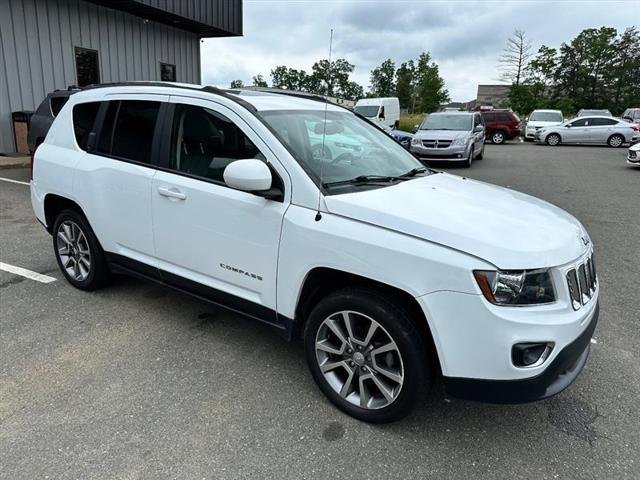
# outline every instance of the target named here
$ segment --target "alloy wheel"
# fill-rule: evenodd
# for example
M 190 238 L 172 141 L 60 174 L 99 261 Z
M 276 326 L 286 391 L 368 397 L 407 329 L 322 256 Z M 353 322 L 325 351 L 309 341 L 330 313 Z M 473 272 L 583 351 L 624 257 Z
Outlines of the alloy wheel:
M 56 235 L 56 250 L 62 266 L 69 277 L 81 282 L 87 278 L 91 270 L 91 254 L 89 245 L 86 237 L 79 225 L 71 220 L 65 220 L 59 226 Z
M 559 144 L 560 143 L 560 139 L 558 135 L 554 134 L 552 134 L 547 137 L 547 143 L 551 146 L 555 146 Z
M 504 142 L 504 134 L 500 132 L 495 132 L 492 136 L 492 142 L 495 144 L 500 144 Z
M 403 360 L 398 346 L 389 333 L 377 322 L 372 318 L 359 312 L 346 310 L 334 313 L 325 319 L 317 330 L 315 345 L 316 360 L 324 378 L 334 391 L 349 403 L 365 409 L 378 409 L 386 407 L 396 400 L 403 386 L 404 376 Z
M 620 147 L 623 143 L 623 141 L 622 137 L 618 135 L 613 135 L 609 140 L 609 145 L 612 147 L 616 148 Z

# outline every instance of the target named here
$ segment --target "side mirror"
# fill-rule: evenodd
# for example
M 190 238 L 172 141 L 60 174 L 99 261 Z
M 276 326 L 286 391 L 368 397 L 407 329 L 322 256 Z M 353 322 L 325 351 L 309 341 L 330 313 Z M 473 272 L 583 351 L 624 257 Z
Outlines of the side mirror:
M 223 178 L 226 184 L 230 187 L 272 199 L 282 195 L 281 191 L 271 188 L 273 179 L 271 172 L 267 164 L 262 161 L 255 159 L 244 159 L 234 161 L 227 165 L 223 173 Z
M 474 128 L 474 132 L 477 133 L 479 133 L 484 131 L 484 126 L 482 125 L 478 125 Z
M 565 125 L 565 128 L 571 128 L 571 124 L 569 123 Z

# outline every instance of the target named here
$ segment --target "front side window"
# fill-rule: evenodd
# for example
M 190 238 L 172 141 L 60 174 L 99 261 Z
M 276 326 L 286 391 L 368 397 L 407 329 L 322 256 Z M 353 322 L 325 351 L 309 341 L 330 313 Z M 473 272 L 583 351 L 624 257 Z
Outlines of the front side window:
M 108 106 L 98 141 L 98 152 L 123 159 L 144 163 L 151 163 L 151 152 L 155 128 L 161 102 L 149 101 L 128 100 L 126 101 L 111 101 Z
M 325 185 L 332 183 L 349 181 L 361 176 L 400 176 L 413 170 L 424 168 L 420 162 L 383 131 L 349 112 L 330 111 L 326 113 L 322 110 L 291 110 L 287 111 L 264 111 L 259 113 L 302 166 Z M 470 117 L 465 118 L 470 122 Z
M 590 125 L 588 119 L 581 119 L 579 120 L 573 121 L 570 125 L 573 127 L 582 127 Z
M 75 139 L 79 147 L 83 150 L 87 151 L 87 140 L 93 128 L 98 111 L 100 106 L 100 102 L 91 102 L 78 104 L 73 107 L 73 123 Z
M 484 120 L 485 123 L 489 122 L 493 122 L 495 119 L 495 115 L 491 113 L 483 113 L 482 116 Z
M 230 120 L 221 114 L 212 110 L 197 106 L 178 104 L 175 109 L 172 129 L 170 159 L 170 169 L 223 183 L 223 172 L 227 165 L 236 160 L 254 158 L 262 160 L 266 160 L 254 143 Z
M 449 114 L 432 114 L 427 117 L 420 126 L 420 130 L 447 130 L 468 131 L 472 130 L 472 125 L 473 119 L 471 115 Z

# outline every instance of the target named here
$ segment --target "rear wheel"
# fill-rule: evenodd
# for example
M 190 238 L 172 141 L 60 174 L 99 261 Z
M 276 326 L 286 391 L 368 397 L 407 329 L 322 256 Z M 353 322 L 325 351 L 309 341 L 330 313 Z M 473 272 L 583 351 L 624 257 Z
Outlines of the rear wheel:
M 617 148 L 618 148 L 622 146 L 624 142 L 624 138 L 623 136 L 618 134 L 613 135 L 608 138 L 607 143 L 610 147 Z
M 502 144 L 506 141 L 506 137 L 503 131 L 495 131 L 491 136 L 491 140 L 493 144 Z
M 53 228 L 53 244 L 57 262 L 67 281 L 77 288 L 84 290 L 93 290 L 104 286 L 110 277 L 104 254 L 92 230 L 84 216 L 75 210 L 64 210 L 56 218 Z
M 304 338 L 306 359 L 314 379 L 327 398 L 341 410 L 354 417 L 369 422 L 380 423 L 393 421 L 406 416 L 425 396 L 432 379 L 425 347 L 420 334 L 406 311 L 399 305 L 376 292 L 358 289 L 344 289 L 333 293 L 321 300 L 311 312 L 305 330 Z
M 546 138 L 546 143 L 551 146 L 556 146 L 560 144 L 561 143 L 561 139 L 559 135 L 554 133 L 549 135 Z

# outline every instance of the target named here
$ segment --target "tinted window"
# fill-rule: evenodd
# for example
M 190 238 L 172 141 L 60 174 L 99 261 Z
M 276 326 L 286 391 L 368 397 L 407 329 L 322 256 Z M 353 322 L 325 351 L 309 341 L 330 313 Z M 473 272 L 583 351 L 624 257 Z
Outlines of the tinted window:
M 182 172 L 218 181 L 223 182 L 223 172 L 227 165 L 235 160 L 253 158 L 265 159 L 253 142 L 230 120 L 217 112 L 200 107 L 188 105 L 176 105 L 173 123 L 170 162 L 170 168 Z
M 75 50 L 76 72 L 77 76 L 77 85 L 81 87 L 93 84 L 97 84 L 100 83 L 98 52 L 99 51 L 76 47 Z
M 160 106 L 160 102 L 146 101 L 114 101 L 109 104 L 98 142 L 98 151 L 121 158 L 144 163 L 150 163 L 151 152 L 154 132 Z
M 176 81 L 176 69 L 175 65 L 171 64 L 162 63 L 160 64 L 161 76 L 161 81 L 165 81 L 174 82 Z
M 51 100 L 51 111 L 54 117 L 56 117 L 64 105 L 65 105 L 69 98 L 68 96 L 61 96 L 59 97 L 51 97 L 50 102 Z
M 529 118 L 529 121 L 534 121 L 557 122 L 563 122 L 563 117 L 562 113 L 558 112 L 548 112 L 534 111 Z
M 100 102 L 92 102 L 75 105 L 73 108 L 73 118 L 74 132 L 77 144 L 81 149 L 86 150 L 86 146 L 89 133 L 91 132 L 100 106 Z
M 573 127 L 580 127 L 587 126 L 588 124 L 588 120 L 586 119 L 581 119 L 579 120 L 574 121 L 569 124 Z
M 495 115 L 492 113 L 486 113 L 482 114 L 485 123 L 495 121 Z
M 609 126 L 614 125 L 618 123 L 617 120 L 613 119 L 603 118 L 592 118 L 594 119 L 590 119 L 590 125 L 595 126 Z
M 509 114 L 505 113 L 501 113 L 497 114 L 497 120 L 501 122 L 509 122 L 512 120 Z

